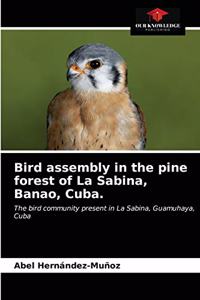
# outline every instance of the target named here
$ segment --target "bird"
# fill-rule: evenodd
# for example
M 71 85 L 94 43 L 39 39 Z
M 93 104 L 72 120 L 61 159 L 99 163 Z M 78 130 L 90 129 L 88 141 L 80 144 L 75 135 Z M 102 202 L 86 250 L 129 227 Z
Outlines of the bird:
M 67 70 L 66 77 L 72 86 L 57 94 L 51 101 L 48 106 L 47 123 L 47 150 L 144 150 L 146 142 L 146 127 L 143 113 L 139 106 L 132 100 L 128 89 L 127 72 L 127 65 L 124 59 L 118 52 L 106 45 L 99 43 L 82 45 L 69 54 L 67 61 Z

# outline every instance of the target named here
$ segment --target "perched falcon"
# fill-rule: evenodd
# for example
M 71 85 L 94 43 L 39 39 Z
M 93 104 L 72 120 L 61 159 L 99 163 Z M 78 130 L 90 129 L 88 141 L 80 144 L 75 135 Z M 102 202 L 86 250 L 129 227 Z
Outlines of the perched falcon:
M 75 50 L 69 55 L 67 63 L 68 68 L 67 77 L 71 84 L 71 88 L 57 94 L 50 103 L 48 109 L 48 150 L 139 150 L 144 149 L 146 140 L 146 132 L 143 114 L 138 105 L 131 100 L 127 85 L 127 67 L 123 58 L 114 50 L 102 44 L 88 44 L 82 46 Z

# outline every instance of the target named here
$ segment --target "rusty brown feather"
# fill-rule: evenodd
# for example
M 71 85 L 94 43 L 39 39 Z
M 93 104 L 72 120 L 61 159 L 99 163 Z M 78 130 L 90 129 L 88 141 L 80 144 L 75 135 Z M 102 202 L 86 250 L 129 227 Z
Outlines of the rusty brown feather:
M 143 149 L 145 144 L 146 134 L 145 124 L 143 114 L 138 105 L 137 105 L 130 100 L 129 93 L 125 90 L 119 93 L 104 93 L 100 92 L 90 93 L 84 92 L 78 93 L 70 89 L 68 89 L 55 96 L 48 106 L 48 150 L 126 150 Z

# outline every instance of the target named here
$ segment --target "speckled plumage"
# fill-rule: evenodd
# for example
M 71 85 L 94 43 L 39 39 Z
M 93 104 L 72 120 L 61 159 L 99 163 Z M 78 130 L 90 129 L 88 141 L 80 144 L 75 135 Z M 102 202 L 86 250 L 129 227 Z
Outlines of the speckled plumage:
M 118 90 L 102 92 L 98 87 L 98 77 L 96 72 L 91 72 L 86 75 L 91 81 L 91 90 L 84 90 L 68 89 L 56 95 L 49 105 L 48 110 L 48 150 L 135 150 L 144 149 L 146 138 L 146 132 L 143 114 L 138 105 L 131 101 L 126 84 L 126 66 L 119 56 L 118 64 L 111 64 L 110 72 L 112 72 L 112 82 L 114 89 L 117 85 Z M 73 52 L 69 57 L 69 61 L 73 59 Z M 82 61 L 85 56 L 82 52 Z M 80 48 L 78 48 L 78 53 L 80 52 Z
M 87 96 L 87 93 L 77 94 L 72 90 L 68 89 L 55 97 L 51 102 L 48 109 L 49 120 L 48 133 L 48 150 L 126 150 L 143 149 L 145 142 L 145 129 L 141 113 L 138 107 L 131 102 L 129 95 L 125 92 L 117 94 L 101 93 L 96 93 Z

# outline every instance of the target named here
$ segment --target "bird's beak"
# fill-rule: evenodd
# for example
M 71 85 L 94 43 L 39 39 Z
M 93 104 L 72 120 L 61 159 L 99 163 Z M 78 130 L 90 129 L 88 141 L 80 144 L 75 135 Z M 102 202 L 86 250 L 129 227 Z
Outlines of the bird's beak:
M 74 78 L 79 76 L 80 75 L 85 73 L 84 70 L 83 70 L 78 66 L 74 64 L 70 66 L 67 72 L 67 80 L 68 80 L 74 77 Z

